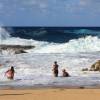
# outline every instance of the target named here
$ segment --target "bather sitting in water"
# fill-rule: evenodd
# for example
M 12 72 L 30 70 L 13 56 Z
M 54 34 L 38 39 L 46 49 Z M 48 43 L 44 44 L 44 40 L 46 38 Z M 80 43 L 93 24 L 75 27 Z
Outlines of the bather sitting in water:
M 11 68 L 5 72 L 6 77 L 9 79 L 13 80 L 14 79 L 14 75 L 15 71 L 13 66 L 11 66 Z
M 64 69 L 62 71 L 62 76 L 65 77 L 69 77 L 70 76 L 68 72 Z

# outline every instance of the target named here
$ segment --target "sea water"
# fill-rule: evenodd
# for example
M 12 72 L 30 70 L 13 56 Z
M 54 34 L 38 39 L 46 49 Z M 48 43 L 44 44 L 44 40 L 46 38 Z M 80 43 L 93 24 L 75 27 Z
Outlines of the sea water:
M 100 46 L 99 31 L 95 30 L 95 33 L 93 30 L 91 35 L 85 35 L 85 37 L 80 37 L 77 39 L 71 39 L 67 42 L 60 43 L 52 41 L 53 42 L 47 41 L 43 41 L 31 39 L 24 39 L 19 36 L 15 37 L 12 37 L 11 33 L 10 33 L 4 29 L 6 28 L 1 28 L 0 36 L 1 40 L 0 44 L 20 45 L 33 45 L 37 46 L 35 48 L 30 50 L 25 50 L 29 53 L 23 54 L 19 54 L 17 55 L 12 53 L 8 51 L 5 51 L 0 54 L 0 64 L 4 65 L 0 68 L 0 87 L 5 86 L 13 86 L 17 87 L 17 86 L 21 87 L 26 86 L 24 87 L 31 86 L 35 86 L 33 87 L 40 86 L 82 86 L 93 87 L 99 85 L 100 85 L 100 72 L 82 72 L 81 70 L 84 68 L 90 68 L 91 65 L 100 58 Z M 5 76 L 5 72 L 11 67 L 9 66 L 14 66 L 15 70 L 15 76 L 14 80 L 16 81 L 9 81 Z M 53 77 L 52 70 L 52 66 L 54 61 L 57 61 L 59 65 L 59 77 L 55 78 Z M 71 77 L 66 77 L 68 78 L 61 77 L 62 75 L 62 69 L 65 68 L 69 73 Z M 74 31 L 79 35 L 78 31 Z M 95 36 L 92 36 L 94 32 L 95 34 L 96 32 Z M 82 34 L 84 33 L 79 33 Z

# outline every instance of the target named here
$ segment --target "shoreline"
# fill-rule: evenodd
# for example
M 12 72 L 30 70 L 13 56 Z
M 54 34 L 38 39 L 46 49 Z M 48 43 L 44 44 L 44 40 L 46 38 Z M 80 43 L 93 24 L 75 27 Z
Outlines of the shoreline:
M 75 89 L 80 89 L 78 90 L 83 89 L 100 89 L 100 86 L 96 85 L 98 86 L 4 86 L 0 87 L 0 90 L 22 90 L 20 89 L 25 90 L 29 90 L 27 89 L 34 90 L 38 90 L 41 89 L 39 90 L 45 89 L 43 90 L 48 89 L 72 89 L 70 90 Z

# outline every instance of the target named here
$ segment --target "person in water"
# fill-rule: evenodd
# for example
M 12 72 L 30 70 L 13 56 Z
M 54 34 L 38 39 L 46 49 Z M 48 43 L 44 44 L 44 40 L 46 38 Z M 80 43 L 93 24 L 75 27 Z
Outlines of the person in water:
M 62 76 L 65 77 L 69 77 L 70 76 L 68 72 L 64 69 L 62 71 Z
M 54 77 L 58 77 L 58 70 L 59 64 L 58 66 L 57 61 L 55 61 L 53 65 L 53 69 L 52 69 Z
M 7 70 L 5 74 L 7 78 L 13 80 L 14 79 L 14 75 L 15 71 L 13 66 L 10 66 L 12 67 L 8 70 Z

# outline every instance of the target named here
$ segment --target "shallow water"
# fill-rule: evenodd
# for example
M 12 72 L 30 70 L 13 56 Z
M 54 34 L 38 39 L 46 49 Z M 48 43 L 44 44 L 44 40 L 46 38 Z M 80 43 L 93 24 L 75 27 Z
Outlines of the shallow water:
M 100 85 L 100 72 L 82 72 L 81 69 L 84 68 L 89 68 L 93 62 L 94 63 L 96 60 L 100 59 L 100 54 L 99 52 L 96 52 L 92 53 L 78 53 L 54 54 L 37 54 L 31 53 L 15 55 L 1 55 L 0 58 L 0 63 L 4 65 L 0 68 L 0 87 L 5 86 L 25 87 L 30 86 L 36 87 L 41 86 L 59 86 L 57 87 L 64 86 L 89 86 L 93 87 L 99 85 Z M 5 73 L 7 69 L 9 69 L 12 64 L 15 68 L 15 72 L 16 71 L 15 75 L 15 79 L 14 81 L 10 81 L 5 77 L 4 73 Z M 52 65 L 54 61 L 58 61 L 59 67 L 59 76 L 58 78 L 54 78 L 52 74 Z M 66 68 L 69 73 L 71 77 L 65 78 L 61 77 L 62 73 L 61 70 L 64 68 Z

